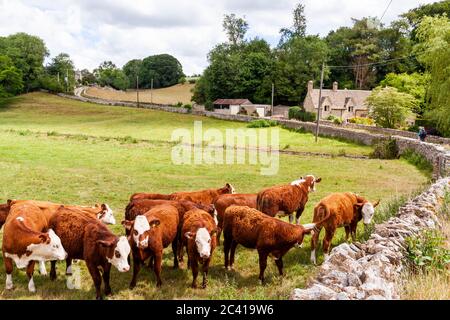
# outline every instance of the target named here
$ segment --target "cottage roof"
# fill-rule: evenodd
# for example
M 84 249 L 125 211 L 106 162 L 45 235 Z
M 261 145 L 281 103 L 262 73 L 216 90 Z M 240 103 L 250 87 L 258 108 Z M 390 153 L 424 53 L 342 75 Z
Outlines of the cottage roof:
M 348 90 L 346 89 L 340 90 L 322 89 L 322 105 L 327 99 L 331 104 L 333 109 L 345 109 L 349 104 L 354 106 L 358 108 L 367 108 L 365 101 L 367 97 L 371 94 L 371 90 Z M 311 93 L 311 97 L 315 108 L 317 108 L 319 97 L 319 89 L 313 89 Z
M 218 99 L 212 103 L 215 105 L 235 105 L 250 104 L 251 106 L 252 102 L 250 100 L 246 99 Z

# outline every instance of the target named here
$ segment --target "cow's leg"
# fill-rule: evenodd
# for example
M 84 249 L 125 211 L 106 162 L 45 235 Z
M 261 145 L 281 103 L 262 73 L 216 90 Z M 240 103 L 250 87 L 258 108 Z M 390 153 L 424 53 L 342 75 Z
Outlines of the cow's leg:
M 5 288 L 8 290 L 10 290 L 14 287 L 12 278 L 13 266 L 13 260 L 10 258 L 8 258 L 3 255 L 4 262 L 6 275 L 6 279 Z
M 207 278 L 209 268 L 210 260 L 211 262 L 211 258 L 210 256 L 203 264 L 202 268 L 203 276 L 202 287 L 204 290 L 207 286 L 208 281 Z
M 344 227 L 345 229 L 346 236 L 345 237 L 346 242 L 348 242 L 350 233 L 351 232 L 350 228 L 351 230 L 350 226 L 346 226 Z
M 292 212 L 290 215 L 289 213 L 289 223 L 292 224 L 294 220 L 294 216 Z
M 232 242 L 232 241 L 231 237 L 227 237 L 224 233 L 224 248 L 225 264 L 225 268 L 228 269 L 229 265 L 229 255 Z
M 161 277 L 162 259 L 162 252 L 156 252 L 154 256 L 154 269 L 155 275 L 157 279 L 157 287 L 161 287 L 162 283 Z
M 234 263 L 235 259 L 235 254 L 237 245 L 238 245 L 237 241 L 232 241 L 231 245 L 230 254 L 230 268 L 233 268 Z
M 29 281 L 28 286 L 28 290 L 31 292 L 36 292 L 36 290 L 33 278 L 34 269 L 35 265 L 35 261 L 30 261 L 28 264 L 26 271 Z
M 72 275 L 72 259 L 68 258 L 66 260 L 66 275 Z
M 282 257 L 278 258 L 280 259 L 275 259 L 275 263 L 278 268 L 279 274 L 281 276 L 283 276 L 283 264 Z
M 104 291 L 107 296 L 112 294 L 112 291 L 110 285 L 110 277 L 111 263 L 107 263 L 104 267 L 103 273 L 102 278 L 103 276 L 104 287 Z
M 319 228 L 319 230 L 313 232 L 311 239 L 311 255 L 310 259 L 311 263 L 316 264 L 316 250 L 318 243 L 321 230 L 321 228 Z
M 352 242 L 356 242 L 356 237 L 357 223 L 355 223 L 350 226 L 351 232 Z
M 267 253 L 262 251 L 258 251 L 259 257 L 259 263 L 260 269 L 259 280 L 261 280 L 261 282 L 264 286 L 265 282 L 264 273 L 267 266 L 267 259 L 268 255 Z
M 295 219 L 296 217 L 295 222 L 296 220 L 296 225 L 299 225 L 300 221 L 300 218 L 304 210 L 304 206 L 301 206 L 297 209 Z
M 193 288 L 197 288 L 197 284 L 198 270 L 198 259 L 194 258 L 195 259 L 190 259 L 190 264 L 192 272 L 193 277 L 193 281 L 191 287 Z M 189 253 L 188 254 L 189 256 Z
M 50 278 L 52 281 L 56 280 L 57 276 L 56 269 L 56 261 L 54 260 L 52 261 L 51 262 Z
M 335 233 L 335 228 L 331 228 L 333 229 L 326 229 L 326 233 L 324 238 L 323 241 L 323 248 L 324 256 L 325 260 L 327 258 L 330 251 L 331 243 Z
M 216 239 L 217 237 L 217 243 L 219 247 L 220 245 L 220 240 L 222 231 L 222 227 L 220 226 L 218 226 L 217 229 L 217 235 Z
M 174 258 L 174 269 L 178 269 L 179 267 L 178 259 L 177 255 L 178 249 L 178 239 L 175 239 L 172 243 L 172 247 Z
M 138 274 L 141 268 L 141 261 L 139 257 L 138 258 L 138 253 L 134 253 L 133 256 L 133 272 L 132 279 L 129 286 L 131 290 L 132 289 L 136 286 L 136 282 Z
M 88 261 L 86 261 L 87 266 L 90 274 L 93 280 L 96 291 L 96 298 L 97 300 L 101 300 L 102 298 L 101 289 L 101 285 L 102 279 L 99 271 L 97 267 L 98 266 L 96 266 Z
M 47 276 L 46 264 L 45 266 L 45 261 L 39 261 L 39 270 L 40 274 L 45 276 L 46 274 Z

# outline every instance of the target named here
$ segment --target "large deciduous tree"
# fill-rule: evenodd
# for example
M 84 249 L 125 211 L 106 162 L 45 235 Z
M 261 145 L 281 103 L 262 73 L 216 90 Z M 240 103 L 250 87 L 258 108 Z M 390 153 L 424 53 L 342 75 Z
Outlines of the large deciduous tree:
M 129 86 L 128 78 L 125 75 L 121 69 L 117 68 L 115 64 L 110 61 L 105 61 L 98 68 L 94 70 L 94 75 L 96 76 L 98 83 L 102 86 L 110 86 L 116 89 L 121 90 L 126 90 Z
M 390 87 L 377 87 L 366 100 L 367 103 L 370 109 L 370 115 L 375 121 L 377 125 L 387 128 L 398 128 L 404 125 L 407 118 L 411 113 L 412 108 L 416 105 L 417 101 L 414 97 L 409 94 L 400 92 L 396 88 Z
M 143 59 L 142 64 L 140 68 L 140 83 L 143 88 L 150 88 L 152 79 L 153 79 L 153 88 L 160 88 L 172 86 L 178 83 L 180 78 L 182 78 L 184 75 L 181 63 L 174 57 L 168 54 L 161 54 L 159 55 L 154 55 Z
M 9 57 L 0 55 L 0 97 L 6 97 L 15 95 L 21 92 L 23 88 L 23 84 L 22 75 L 20 71 L 14 65 L 12 61 Z
M 294 37 L 306 37 L 306 18 L 304 12 L 305 8 L 303 4 L 299 3 L 295 8 L 293 12 L 293 25 L 289 28 L 282 28 L 280 31 L 281 36 L 279 46 L 283 45 L 285 43 Z
M 52 59 L 50 63 L 46 68 L 48 75 L 52 76 L 59 79 L 59 82 L 65 86 L 67 90 L 71 90 L 75 84 L 75 76 L 74 74 L 75 70 L 74 64 L 70 57 L 67 53 L 60 53 Z
M 228 37 L 229 43 L 235 46 L 243 43 L 245 35 L 248 29 L 248 25 L 247 21 L 243 18 L 239 18 L 234 14 L 229 14 L 224 16 L 223 24 L 223 28 L 226 33 Z
M 131 88 L 136 88 L 137 86 L 137 80 L 140 75 L 142 68 L 142 60 L 138 59 L 133 59 L 126 63 L 122 69 L 124 73 L 127 77 Z M 142 81 L 140 78 L 139 82 L 139 86 L 141 85 Z

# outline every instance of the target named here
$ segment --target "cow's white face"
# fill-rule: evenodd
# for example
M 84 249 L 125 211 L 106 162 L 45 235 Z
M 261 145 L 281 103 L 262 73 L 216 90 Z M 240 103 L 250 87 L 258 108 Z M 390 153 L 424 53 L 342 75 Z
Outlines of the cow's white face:
M 362 210 L 363 223 L 366 224 L 370 224 L 375 211 L 374 206 L 369 202 L 368 202 L 363 205 Z
M 291 184 L 291 185 L 295 186 L 293 185 L 297 186 L 305 182 L 306 181 L 302 178 L 300 178 L 300 179 L 292 181 Z
M 235 189 L 231 184 L 227 183 L 226 185 L 229 189 L 231 194 L 235 194 L 235 192 L 236 194 Z
M 150 225 L 146 217 L 141 215 L 136 217 L 134 224 L 133 238 L 135 243 L 136 243 L 137 247 L 144 248 L 148 247 L 148 236 L 145 236 L 142 240 L 141 238 L 145 233 L 145 232 L 150 230 Z
M 60 239 L 51 228 L 48 232 L 49 240 L 47 244 L 47 240 L 43 240 L 43 242 L 38 244 L 31 244 L 27 247 L 27 251 L 30 251 L 33 257 L 39 257 L 39 260 L 64 260 L 67 256 L 67 254 L 63 247 Z
M 108 262 L 109 262 L 116 267 L 118 271 L 122 272 L 126 272 L 129 271 L 130 267 L 128 261 L 128 257 L 130 253 L 131 249 L 129 243 L 126 238 L 127 237 L 121 236 L 114 249 L 114 253 L 112 258 L 107 258 Z
M 194 236 L 195 238 L 195 242 L 197 250 L 201 258 L 206 259 L 210 257 L 211 251 L 211 236 L 207 229 L 205 228 L 199 228 L 195 234 L 193 236 L 191 232 L 186 232 L 185 236 L 190 239 Z
M 100 220 L 101 221 L 106 224 L 110 224 L 112 225 L 116 224 L 116 221 L 114 217 L 113 212 L 107 204 L 102 204 L 102 212 L 100 212 L 97 216 Z

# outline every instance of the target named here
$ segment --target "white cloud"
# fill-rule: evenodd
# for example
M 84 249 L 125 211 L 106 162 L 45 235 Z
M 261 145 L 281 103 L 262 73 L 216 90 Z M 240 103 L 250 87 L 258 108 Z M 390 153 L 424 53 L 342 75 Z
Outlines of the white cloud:
M 262 37 L 274 45 L 278 42 L 280 29 L 291 25 L 292 20 L 291 13 L 298 0 L 247 0 L 226 0 L 218 1 L 200 0 L 192 1 L 170 0 L 161 1 L 149 0 L 122 1 L 118 0 L 78 1 L 62 0 L 58 1 L 46 0 L 0 0 L 0 37 L 19 32 L 25 32 L 42 37 L 53 56 L 61 52 L 69 53 L 78 68 L 95 69 L 103 60 L 111 60 L 119 66 L 134 58 L 143 58 L 152 54 L 169 53 L 178 58 L 187 74 L 200 73 L 207 65 L 207 54 L 214 45 L 226 39 L 222 29 L 223 14 L 235 13 L 239 16 L 245 16 L 250 26 L 248 37 Z M 329 31 L 344 25 L 351 26 L 351 18 L 360 18 L 364 16 L 381 16 L 389 1 L 365 0 L 321 0 L 303 0 L 308 24 L 307 33 L 326 35 Z M 394 0 L 382 21 L 387 24 L 400 14 L 423 3 L 431 3 L 435 0 Z

